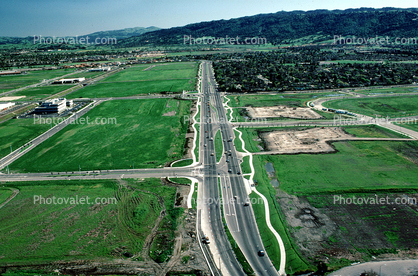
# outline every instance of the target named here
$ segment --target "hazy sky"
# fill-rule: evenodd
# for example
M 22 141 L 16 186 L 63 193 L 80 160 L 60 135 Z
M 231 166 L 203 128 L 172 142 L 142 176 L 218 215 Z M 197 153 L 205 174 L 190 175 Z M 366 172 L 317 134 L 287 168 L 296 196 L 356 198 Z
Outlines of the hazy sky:
M 379 1 L 365 0 L 343 1 L 331 0 L 290 0 L 286 1 L 272 0 L 204 0 L 105 0 L 0 0 L 0 36 L 32 36 L 36 35 L 49 36 L 71 36 L 88 34 L 96 31 L 113 30 L 134 27 L 145 27 L 154 26 L 165 28 L 180 26 L 192 23 L 222 19 L 227 19 L 264 13 L 273 13 L 279 11 L 327 9 L 341 9 L 365 7 L 379 8 L 384 7 L 398 7 L 403 8 L 418 7 L 418 0 L 383 0 Z

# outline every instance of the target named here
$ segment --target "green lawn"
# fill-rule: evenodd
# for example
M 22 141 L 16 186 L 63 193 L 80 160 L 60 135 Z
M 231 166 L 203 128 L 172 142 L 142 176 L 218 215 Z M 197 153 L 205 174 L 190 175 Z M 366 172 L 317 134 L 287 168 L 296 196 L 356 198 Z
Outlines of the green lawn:
M 12 94 L 9 96 L 25 96 L 27 97 L 23 98 L 19 100 L 37 100 L 45 98 L 65 90 L 70 88 L 74 86 L 72 85 L 51 85 L 49 86 L 44 86 L 29 88 Z
M 0 213 L 0 257 L 0 263 L 35 263 L 48 261 L 69 260 L 98 260 L 120 258 L 123 252 L 129 252 L 136 255 L 142 249 L 143 241 L 150 232 L 163 207 L 167 208 L 167 219 L 170 223 L 160 225 L 167 228 L 162 230 L 174 236 L 174 230 L 177 226 L 177 219 L 184 209 L 173 207 L 176 191 L 175 187 L 163 186 L 159 179 L 148 179 L 144 181 L 125 180 L 134 190 L 119 188 L 117 181 L 112 180 L 30 182 L 9 183 L 5 185 L 18 188 L 20 192 Z M 60 198 L 78 200 L 79 204 L 66 203 L 60 204 L 46 204 L 48 199 L 55 197 L 57 203 Z M 41 197 L 45 199 L 45 205 L 35 200 Z M 82 197 L 86 203 L 88 198 L 89 204 L 82 204 Z M 162 198 L 164 205 L 159 204 Z
M 14 150 L 40 135 L 51 127 L 51 125 L 39 124 L 34 124 L 34 119 L 12 119 L 0 124 L 0 158 L 4 157 L 11 152 L 11 146 L 13 150 Z
M 324 106 L 337 109 L 342 109 L 347 110 L 351 112 L 358 113 L 374 117 L 378 115 L 385 117 L 389 116 L 390 118 L 394 118 L 398 116 L 418 115 L 418 111 L 417 107 L 418 103 L 418 95 L 416 96 L 385 97 L 368 98 L 360 99 L 349 99 L 337 100 L 324 103 Z
M 392 87 L 394 88 L 390 88 L 370 89 L 361 89 L 354 91 L 357 93 L 371 95 L 385 94 L 392 93 L 417 93 L 418 91 L 418 87 Z
M 68 95 L 67 97 L 72 99 L 77 98 L 90 98 L 113 97 L 123 97 L 132 96 L 151 93 L 170 92 L 180 92 L 184 90 L 190 90 L 194 88 L 194 84 L 190 80 L 184 79 L 179 79 L 177 80 L 153 81 L 123 82 L 105 83 L 99 83 L 87 86 Z
M 196 62 L 178 62 L 176 63 L 159 63 L 133 66 L 112 75 L 92 85 L 90 85 L 69 95 L 68 98 L 77 98 L 81 97 L 85 98 L 114 97 L 122 97 L 152 93 L 169 92 L 173 92 L 177 93 L 186 90 L 194 90 L 196 85 L 196 78 L 198 66 Z M 145 70 L 143 70 L 149 68 L 151 69 Z
M 223 145 L 221 132 L 222 131 L 218 130 L 215 136 L 214 140 L 215 146 L 215 150 L 216 158 L 217 162 L 220 162 L 221 157 L 222 159 L 223 151 Z
M 0 205 L 6 201 L 9 197 L 13 195 L 13 191 L 7 188 L 0 187 Z
M 136 81 L 150 81 L 161 80 L 184 79 L 191 79 L 196 76 L 197 68 L 197 63 L 193 62 L 184 62 L 182 63 L 165 63 L 157 64 L 159 63 L 134 66 L 121 71 L 110 76 L 102 81 L 100 82 L 113 82 Z M 143 70 L 153 65 L 156 65 L 150 69 L 144 71 Z
M 418 142 L 360 141 L 353 141 L 349 142 L 339 142 L 333 144 L 338 152 L 333 154 L 310 155 L 310 154 L 270 156 L 262 156 L 263 162 L 273 162 L 277 177 L 280 181 L 280 188 L 289 193 L 299 195 L 305 195 L 315 193 L 329 193 L 375 191 L 384 191 L 412 189 L 418 189 L 418 183 L 416 177 L 418 173 L 418 166 L 408 159 L 417 161 L 416 150 Z
M 65 75 L 74 72 L 74 69 L 60 69 L 56 70 L 45 70 L 29 71 L 25 74 L 6 76 L 0 76 L 0 93 L 32 84 L 39 83 L 45 79 L 50 79 Z
M 342 128 L 348 133 L 353 135 L 357 137 L 362 137 L 383 138 L 410 138 L 403 135 L 385 128 L 375 125 L 367 125 L 363 126 L 346 126 Z
M 239 132 L 234 129 L 235 138 L 234 139 L 234 145 L 237 151 L 244 152 L 243 147 L 243 145 L 240 139 L 239 138 Z M 244 139 L 243 137 L 244 141 L 246 141 L 245 138 Z
M 76 78 L 85 77 L 87 79 L 95 78 L 96 77 L 104 74 L 108 72 L 104 71 L 106 72 L 100 71 L 94 71 L 90 72 L 83 72 L 77 73 L 73 75 L 71 75 L 71 78 Z
M 187 126 L 180 118 L 190 112 L 190 101 L 179 101 L 172 99 L 154 99 L 152 100 L 117 100 L 104 102 L 83 116 L 85 118 L 89 117 L 90 124 L 71 124 L 30 152 L 10 165 L 10 169 L 22 172 L 78 171 L 80 166 L 82 170 L 128 169 L 132 167 L 141 168 L 161 167 L 167 162 L 177 160 L 182 158 Z M 103 124 L 93 124 L 96 118 L 100 119 L 105 118 L 116 119 L 117 123 Z

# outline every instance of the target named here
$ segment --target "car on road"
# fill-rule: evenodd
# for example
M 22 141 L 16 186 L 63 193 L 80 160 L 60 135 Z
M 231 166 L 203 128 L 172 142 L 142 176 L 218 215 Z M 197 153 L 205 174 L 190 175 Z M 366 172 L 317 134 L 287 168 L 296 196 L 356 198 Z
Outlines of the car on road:
M 244 206 L 249 206 L 249 203 L 248 199 L 247 199 L 244 204 Z
M 209 238 L 207 236 L 203 236 L 205 237 L 202 237 L 202 242 L 206 244 L 210 244 Z
M 211 153 L 211 156 L 214 156 L 214 153 Z
M 207 147 L 207 144 L 204 144 L 204 147 Z
M 228 169 L 228 172 L 231 173 L 233 171 L 230 169 Z
M 259 250 L 258 253 L 258 255 L 262 257 L 263 256 L 265 256 L 265 254 L 264 250 Z

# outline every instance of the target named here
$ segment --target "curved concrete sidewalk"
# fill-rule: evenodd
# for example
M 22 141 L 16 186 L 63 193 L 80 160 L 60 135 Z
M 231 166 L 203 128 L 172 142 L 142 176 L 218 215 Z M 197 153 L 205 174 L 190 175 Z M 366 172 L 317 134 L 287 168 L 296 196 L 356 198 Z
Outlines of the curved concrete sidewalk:
M 253 191 L 263 199 L 265 210 L 265 216 L 267 225 L 270 230 L 274 235 L 279 243 L 280 251 L 280 267 L 278 271 L 280 275 L 286 275 L 285 269 L 286 263 L 286 256 L 285 247 L 283 241 L 278 233 L 271 224 L 270 217 L 269 205 L 267 200 L 264 195 L 257 191 L 255 187 L 251 187 L 252 182 L 253 184 L 253 179 L 255 171 L 253 164 L 253 156 L 245 147 L 245 143 L 242 137 L 242 132 L 235 128 L 233 129 L 239 133 L 239 138 L 242 144 L 242 150 L 244 150 L 243 156 L 249 156 L 250 160 L 249 160 L 251 171 L 250 176 L 250 180 L 244 182 L 248 182 L 246 186 L 247 190 L 248 190 L 247 186 L 249 186 L 250 191 L 249 192 Z M 225 105 L 227 106 L 228 101 Z M 232 113 L 231 116 L 232 118 Z

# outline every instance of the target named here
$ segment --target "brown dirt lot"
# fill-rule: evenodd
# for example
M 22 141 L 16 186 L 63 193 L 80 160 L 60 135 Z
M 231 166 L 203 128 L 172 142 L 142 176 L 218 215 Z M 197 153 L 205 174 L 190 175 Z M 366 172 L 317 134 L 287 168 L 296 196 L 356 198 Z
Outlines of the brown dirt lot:
M 252 118 L 277 118 L 284 117 L 282 118 L 303 119 L 319 119 L 323 118 L 323 117 L 310 108 L 295 107 L 281 106 L 274 106 L 272 107 L 247 107 L 247 111 L 248 115 Z
M 418 198 L 418 194 L 378 194 L 380 198 L 388 196 L 388 204 L 375 205 L 369 204 L 358 205 L 350 204 L 334 204 L 334 195 L 315 195 L 304 197 L 297 197 L 278 190 L 276 198 L 286 219 L 290 233 L 302 253 L 306 258 L 324 261 L 328 263 L 333 259 L 334 261 L 343 258 L 353 262 L 359 261 L 404 259 L 417 257 L 418 251 L 418 206 L 412 203 L 400 204 L 392 204 L 396 198 Z M 375 194 L 354 194 L 358 197 L 375 197 Z M 342 195 L 346 198 L 350 195 Z
M 279 153 L 309 153 L 328 152 L 332 152 L 335 150 L 325 141 L 332 140 L 354 138 L 354 136 L 348 135 L 342 128 L 336 127 L 338 128 L 314 128 L 303 130 L 296 130 L 275 131 L 261 134 L 268 151 L 273 151 Z

